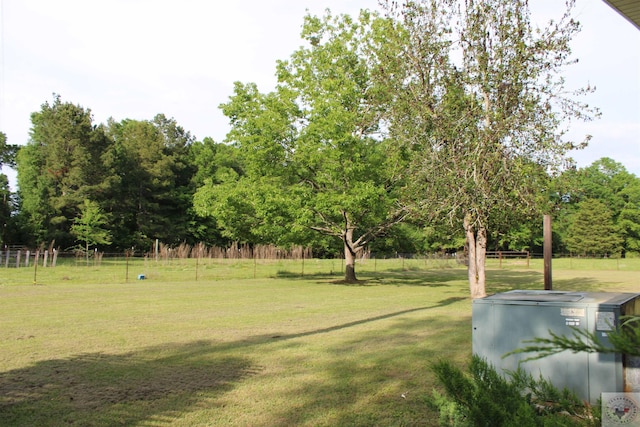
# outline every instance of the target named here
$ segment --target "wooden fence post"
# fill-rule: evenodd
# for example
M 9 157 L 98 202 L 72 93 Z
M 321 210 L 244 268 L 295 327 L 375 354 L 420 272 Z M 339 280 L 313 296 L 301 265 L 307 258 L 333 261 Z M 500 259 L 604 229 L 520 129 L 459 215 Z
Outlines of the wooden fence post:
M 552 224 L 550 215 L 544 215 L 543 226 L 543 245 L 544 267 L 544 290 L 552 290 Z

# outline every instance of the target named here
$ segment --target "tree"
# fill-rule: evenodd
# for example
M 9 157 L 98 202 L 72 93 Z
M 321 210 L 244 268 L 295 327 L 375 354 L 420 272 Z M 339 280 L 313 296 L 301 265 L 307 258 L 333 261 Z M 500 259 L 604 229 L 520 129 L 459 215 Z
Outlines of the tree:
M 622 249 L 623 253 L 632 252 L 638 252 L 640 248 L 640 217 L 638 213 L 640 208 L 640 179 L 627 171 L 623 165 L 609 158 L 604 157 L 594 162 L 587 167 L 565 173 L 568 177 L 564 182 L 571 182 L 570 187 L 563 192 L 566 202 L 562 204 L 563 209 L 559 214 L 561 220 L 558 224 L 558 231 L 562 233 L 563 238 L 567 240 L 571 221 L 579 207 L 581 202 L 587 199 L 596 199 L 605 205 L 610 213 L 611 219 L 619 231 L 617 234 L 623 236 Z
M 217 143 L 212 139 L 207 137 L 200 141 L 194 142 L 191 146 L 189 162 L 195 169 L 190 186 L 194 192 L 208 182 L 216 187 L 225 182 L 229 176 L 239 176 L 244 174 L 238 151 L 233 145 Z M 204 217 L 198 214 L 193 202 L 188 211 L 191 224 L 191 233 L 197 241 L 210 245 L 224 247 L 233 241 L 233 234 L 229 237 L 224 236 L 217 225 L 215 215 Z
M 16 165 L 16 157 L 18 149 L 18 145 L 7 144 L 7 138 L 5 133 L 0 132 L 0 167 L 4 166 L 15 167 Z
M 625 198 L 625 203 L 618 217 L 618 226 L 624 241 L 624 248 L 625 252 L 640 254 L 640 179 L 636 177 L 633 183 L 623 189 L 620 194 Z
M 633 181 L 633 175 L 629 173 L 621 163 L 617 162 L 610 158 L 606 157 L 594 161 L 591 165 L 578 170 L 577 179 L 580 186 L 579 191 L 576 195 L 579 202 L 587 198 L 599 200 L 610 208 L 616 219 L 624 204 L 624 200 L 619 194 Z
M 11 193 L 9 188 L 8 177 L 4 174 L 0 174 L 0 245 L 6 244 L 8 240 L 7 231 L 7 225 L 10 224 L 11 218 L 12 208 Z
M 152 239 L 159 239 L 167 243 L 174 244 L 186 240 L 190 227 L 187 213 L 192 203 L 193 188 L 191 183 L 196 168 L 190 164 L 190 148 L 193 138 L 172 119 L 168 119 L 159 113 L 152 121 L 142 121 L 127 119 L 117 122 L 110 120 L 107 125 L 108 136 L 113 140 L 113 148 L 102 157 L 108 172 L 108 196 L 105 200 L 104 208 L 114 219 L 114 237 L 119 247 L 150 247 Z
M 87 199 L 83 203 L 80 209 L 80 216 L 75 219 L 70 232 L 79 240 L 84 243 L 84 250 L 88 263 L 89 253 L 89 247 L 93 245 L 111 245 L 111 233 L 106 227 L 109 223 L 108 218 L 97 203 Z
M 594 199 L 603 203 L 610 212 L 611 218 L 623 240 L 622 245 L 622 254 L 637 252 L 640 247 L 640 217 L 637 213 L 640 208 L 640 179 L 626 170 L 623 165 L 609 158 L 602 158 L 583 168 L 569 168 L 551 180 L 548 191 L 554 225 L 554 234 L 557 238 L 554 242 L 554 252 L 565 252 L 569 251 L 567 244 L 569 236 L 569 229 L 582 201 L 589 199 Z
M 7 229 L 11 224 L 11 218 L 14 206 L 7 176 L 3 173 L 0 173 L 0 244 L 6 244 L 8 240 Z M 5 165 L 11 167 L 15 167 L 15 158 L 18 148 L 16 145 L 8 145 L 6 135 L 2 132 L 0 132 L 0 168 Z
M 102 156 L 109 148 L 110 142 L 106 136 L 102 126 L 93 126 L 90 110 L 74 104 L 62 101 L 59 95 L 55 95 L 52 103 L 44 102 L 39 112 L 34 112 L 31 116 L 32 125 L 29 142 L 19 150 L 17 157 L 17 178 L 22 211 L 36 244 L 54 240 L 65 246 L 71 246 L 73 238 L 69 232 L 72 219 L 78 215 L 79 207 L 85 198 L 94 199 L 104 190 L 105 183 Z
M 390 141 L 380 137 L 383 115 L 381 97 L 386 96 L 371 78 L 372 70 L 377 66 L 368 52 L 370 41 L 381 37 L 376 26 L 377 17 L 363 11 L 357 21 L 347 16 L 333 16 L 329 12 L 323 17 L 305 16 L 302 35 L 307 44 L 292 54 L 288 61 L 280 61 L 277 66 L 278 84 L 274 92 L 261 94 L 255 85 L 236 83 L 234 93 L 229 102 L 220 106 L 233 127 L 227 138 L 239 148 L 245 168 L 245 175 L 232 177 L 222 186 L 209 182 L 197 192 L 196 203 L 201 214 L 215 216 L 226 232 L 247 239 L 298 242 L 309 239 L 309 230 L 340 239 L 344 250 L 346 282 L 356 281 L 355 258 L 371 241 L 405 218 L 408 213 L 400 203 L 400 192 L 404 184 L 404 159 L 398 155 Z
M 567 246 L 572 253 L 583 255 L 592 254 L 615 255 L 619 255 L 622 249 L 622 239 L 613 221 L 611 212 L 604 203 L 594 199 L 585 199 L 580 203 L 577 211 L 574 215 L 571 222 L 566 239 Z
M 80 214 L 79 208 L 85 200 L 92 200 L 109 216 L 114 245 L 117 249 L 151 246 L 151 240 L 157 238 L 169 244 L 184 242 L 195 243 L 195 239 L 205 233 L 192 208 L 192 200 L 195 189 L 194 176 L 197 170 L 191 151 L 193 137 L 173 120 L 159 114 L 149 121 L 124 120 L 118 124 L 111 118 L 106 125 L 93 125 L 90 110 L 61 100 L 56 94 L 52 103 L 44 103 L 40 111 L 32 114 L 31 140 L 20 151 L 17 158 L 19 193 L 21 205 L 20 219 L 34 240 L 26 243 L 35 244 L 54 240 L 64 247 L 71 247 L 75 240 L 70 231 L 72 220 Z
M 465 233 L 469 261 L 468 276 L 472 299 L 485 296 L 485 262 L 487 242 L 491 233 L 507 230 L 522 217 L 540 211 L 539 191 L 547 171 L 561 168 L 568 150 L 581 147 L 588 141 L 576 144 L 564 140 L 566 128 L 572 119 L 588 120 L 598 113 L 576 100 L 579 95 L 589 92 L 590 88 L 574 92 L 566 91 L 562 70 L 571 63 L 569 41 L 579 29 L 579 24 L 570 18 L 572 1 L 563 16 L 539 31 L 532 29 L 527 1 L 495 0 L 487 1 L 423 0 L 399 5 L 391 1 L 384 3 L 387 15 L 404 28 L 410 41 L 402 55 L 387 55 L 385 66 L 379 73 L 380 79 L 394 85 L 390 89 L 395 96 L 388 109 L 391 135 L 413 153 L 414 193 L 417 207 L 431 213 L 430 219 L 446 218 L 461 225 Z

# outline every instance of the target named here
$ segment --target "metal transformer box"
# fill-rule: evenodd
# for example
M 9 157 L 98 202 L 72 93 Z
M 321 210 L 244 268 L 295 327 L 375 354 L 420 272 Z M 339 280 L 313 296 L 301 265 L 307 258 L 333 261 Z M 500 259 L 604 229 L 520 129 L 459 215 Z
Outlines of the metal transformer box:
M 549 331 L 570 337 L 573 333 L 572 327 L 585 329 L 596 333 L 603 343 L 608 343 L 607 333 L 620 324 L 620 317 L 626 315 L 640 315 L 640 294 L 629 293 L 575 292 L 517 290 L 494 295 L 473 301 L 472 314 L 472 344 L 474 353 L 484 358 L 500 371 L 514 371 L 520 366 L 536 378 L 542 375 L 560 389 L 566 387 L 574 391 L 578 397 L 593 404 L 600 398 L 602 392 L 640 391 L 640 361 L 636 358 L 614 353 L 609 354 L 595 353 L 575 353 L 566 351 L 540 359 L 519 363 L 534 354 L 519 354 L 502 357 L 507 353 L 527 345 L 524 341 L 540 337 L 550 337 Z

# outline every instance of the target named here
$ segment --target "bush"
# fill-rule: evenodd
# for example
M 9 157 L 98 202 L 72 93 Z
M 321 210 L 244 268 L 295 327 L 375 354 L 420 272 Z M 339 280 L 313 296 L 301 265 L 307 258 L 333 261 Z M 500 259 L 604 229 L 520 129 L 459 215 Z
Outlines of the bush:
M 532 426 L 600 426 L 599 407 L 592 407 L 587 403 L 580 401 L 573 393 L 566 389 L 560 391 L 542 377 L 537 380 L 522 370 L 510 373 L 504 378 L 486 360 L 474 355 L 468 367 L 468 373 L 464 372 L 449 361 L 441 361 L 432 366 L 436 376 L 444 388 L 445 395 L 435 391 L 431 403 L 440 415 L 440 424 L 445 426 L 464 427 L 500 427 L 515 426 L 519 427 Z

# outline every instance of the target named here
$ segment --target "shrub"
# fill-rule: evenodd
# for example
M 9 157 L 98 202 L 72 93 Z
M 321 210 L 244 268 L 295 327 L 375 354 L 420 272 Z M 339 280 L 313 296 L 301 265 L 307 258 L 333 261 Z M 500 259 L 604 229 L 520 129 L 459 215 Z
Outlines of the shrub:
M 587 403 L 580 401 L 569 389 L 559 390 L 542 377 L 536 380 L 529 374 L 520 369 L 503 377 L 486 360 L 474 355 L 468 367 L 468 372 L 464 372 L 449 361 L 440 361 L 432 366 L 437 379 L 444 389 L 444 394 L 435 391 L 431 403 L 439 413 L 441 425 L 459 427 L 500 427 L 515 426 L 519 427 L 534 426 L 600 426 L 599 407 L 592 407 Z

